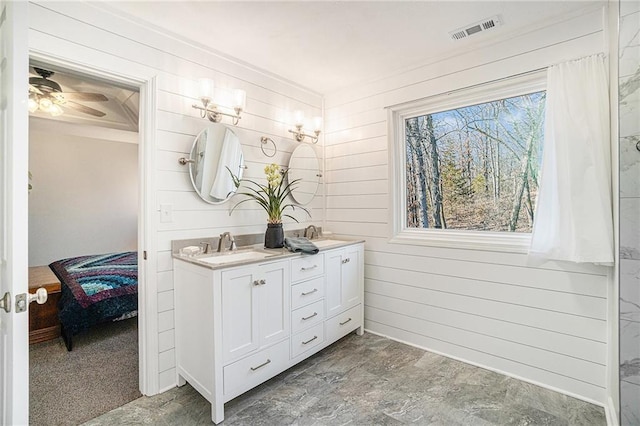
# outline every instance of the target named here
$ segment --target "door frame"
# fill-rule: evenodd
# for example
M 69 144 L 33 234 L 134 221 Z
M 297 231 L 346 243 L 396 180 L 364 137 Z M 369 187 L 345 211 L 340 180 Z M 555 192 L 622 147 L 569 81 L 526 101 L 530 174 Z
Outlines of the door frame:
M 29 49 L 29 59 L 44 63 L 67 70 L 96 77 L 100 79 L 139 89 L 138 170 L 138 270 L 138 302 L 139 390 L 144 395 L 150 396 L 159 393 L 159 350 L 157 293 L 156 222 L 157 210 L 155 200 L 156 189 L 153 171 L 155 162 L 155 145 L 157 76 L 134 76 L 121 74 L 116 71 L 94 67 L 69 59 Z

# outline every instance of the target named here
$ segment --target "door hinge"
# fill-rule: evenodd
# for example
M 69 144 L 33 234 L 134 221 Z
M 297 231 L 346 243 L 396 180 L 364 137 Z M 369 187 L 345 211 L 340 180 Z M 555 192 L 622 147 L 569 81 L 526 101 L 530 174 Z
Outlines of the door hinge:
M 147 260 L 147 251 L 145 251 L 147 250 L 143 251 L 143 260 Z

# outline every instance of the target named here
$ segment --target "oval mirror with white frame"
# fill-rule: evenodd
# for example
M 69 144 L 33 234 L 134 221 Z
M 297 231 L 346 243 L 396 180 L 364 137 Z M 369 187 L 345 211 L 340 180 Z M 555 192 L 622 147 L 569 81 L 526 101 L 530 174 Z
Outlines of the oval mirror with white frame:
M 289 182 L 299 179 L 291 193 L 295 202 L 301 205 L 307 205 L 312 201 L 318 189 L 320 173 L 319 162 L 314 149 L 311 145 L 305 144 L 300 144 L 293 152 L 290 159 L 288 169 L 288 176 Z
M 194 190 L 205 202 L 212 204 L 220 204 L 226 201 L 238 190 L 228 170 L 241 179 L 244 169 L 244 161 L 242 147 L 236 134 L 229 128 L 223 124 L 213 123 L 199 133 L 194 141 L 190 155 L 189 171 Z

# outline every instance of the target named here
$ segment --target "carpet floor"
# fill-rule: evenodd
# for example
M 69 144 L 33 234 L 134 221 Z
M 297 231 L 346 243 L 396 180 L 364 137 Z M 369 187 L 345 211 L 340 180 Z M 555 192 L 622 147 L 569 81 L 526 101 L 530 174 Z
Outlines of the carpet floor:
M 48 425 L 77 425 L 125 404 L 141 396 L 139 389 L 138 362 L 138 336 L 137 317 L 128 320 L 107 324 L 93 329 L 86 333 L 74 337 L 74 347 L 72 352 L 67 351 L 61 338 L 30 346 L 30 426 Z

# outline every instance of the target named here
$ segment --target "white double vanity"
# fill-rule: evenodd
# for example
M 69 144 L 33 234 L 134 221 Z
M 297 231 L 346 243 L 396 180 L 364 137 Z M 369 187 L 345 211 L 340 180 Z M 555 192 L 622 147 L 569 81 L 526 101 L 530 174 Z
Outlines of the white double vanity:
M 174 254 L 175 333 L 178 382 L 180 386 L 188 382 L 212 404 L 212 421 L 219 424 L 224 418 L 224 403 L 282 372 L 355 330 L 361 335 L 363 330 L 363 284 L 364 280 L 363 243 L 334 240 L 319 240 L 320 253 L 313 255 L 303 255 L 289 252 L 285 249 L 265 250 L 257 248 L 235 252 L 191 257 Z

